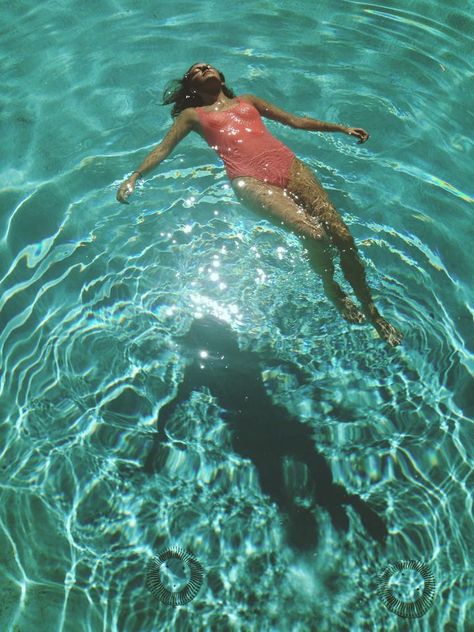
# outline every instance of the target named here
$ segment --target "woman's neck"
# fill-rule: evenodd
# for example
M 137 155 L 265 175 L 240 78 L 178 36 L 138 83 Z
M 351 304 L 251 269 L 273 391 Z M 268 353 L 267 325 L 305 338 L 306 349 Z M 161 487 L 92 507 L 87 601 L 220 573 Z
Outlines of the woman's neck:
M 228 96 L 227 98 L 221 89 L 218 93 L 200 92 L 200 96 L 203 102 L 203 105 L 208 106 L 213 105 L 217 106 L 223 105 L 229 101 Z

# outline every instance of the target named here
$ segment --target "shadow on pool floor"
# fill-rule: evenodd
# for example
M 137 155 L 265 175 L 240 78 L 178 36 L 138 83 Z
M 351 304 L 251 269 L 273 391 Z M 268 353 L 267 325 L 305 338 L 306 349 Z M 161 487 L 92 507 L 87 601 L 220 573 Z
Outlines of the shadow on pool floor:
M 283 407 L 274 403 L 266 391 L 262 377 L 257 354 L 240 350 L 234 333 L 229 326 L 210 316 L 194 321 L 188 333 L 180 339 L 181 351 L 189 360 L 183 380 L 179 386 L 176 397 L 160 410 L 153 446 L 146 459 L 145 470 L 150 475 L 160 467 L 160 447 L 167 439 L 165 429 L 167 421 L 177 407 L 188 401 L 193 391 L 207 387 L 225 411 L 224 418 L 231 431 L 233 449 L 240 455 L 251 460 L 257 471 L 261 488 L 276 504 L 286 519 L 288 543 L 301 550 L 309 549 L 317 546 L 318 532 L 314 510 L 297 505 L 285 483 L 283 460 L 289 458 L 301 463 L 307 467 L 313 503 L 327 510 L 335 529 L 348 532 L 349 520 L 345 507 L 350 504 L 358 514 L 364 527 L 373 539 L 383 545 L 388 534 L 385 521 L 358 496 L 347 492 L 343 486 L 334 483 L 331 469 L 323 456 L 317 452 L 311 428 L 301 422 Z M 207 358 L 201 358 L 198 351 L 207 350 Z

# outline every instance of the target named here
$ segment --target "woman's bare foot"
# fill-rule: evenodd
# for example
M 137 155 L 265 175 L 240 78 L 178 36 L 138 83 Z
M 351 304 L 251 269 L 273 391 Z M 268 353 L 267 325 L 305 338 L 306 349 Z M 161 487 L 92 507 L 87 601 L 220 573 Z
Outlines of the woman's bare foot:
M 393 326 L 386 320 L 382 316 L 378 315 L 372 319 L 372 323 L 381 338 L 385 340 L 389 344 L 392 346 L 396 346 L 400 344 L 403 338 L 403 334 Z
M 354 302 L 347 296 L 345 296 L 338 300 L 337 305 L 344 319 L 351 323 L 363 323 L 366 319 L 364 315 L 358 308 Z

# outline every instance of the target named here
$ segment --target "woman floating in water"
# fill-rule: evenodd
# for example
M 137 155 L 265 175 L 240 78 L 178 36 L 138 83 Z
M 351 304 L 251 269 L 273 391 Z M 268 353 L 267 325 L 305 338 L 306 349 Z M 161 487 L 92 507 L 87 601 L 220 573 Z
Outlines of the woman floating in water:
M 139 167 L 119 188 L 116 199 L 124 203 L 134 190 L 136 180 L 161 163 L 191 130 L 200 134 L 222 159 L 233 188 L 241 202 L 274 222 L 285 225 L 303 238 L 312 263 L 322 277 L 325 291 L 347 321 L 361 323 L 367 317 L 383 339 L 393 346 L 401 342 L 402 334 L 383 318 L 374 304 L 353 237 L 319 182 L 307 166 L 296 157 L 291 150 L 271 135 L 262 122 L 262 116 L 298 129 L 322 132 L 340 132 L 356 137 L 359 143 L 365 142 L 369 136 L 365 130 L 293 115 L 253 95 L 236 96 L 225 84 L 224 74 L 208 64 L 193 64 L 173 90 L 165 94 L 164 104 L 174 103 L 171 115 L 177 119 L 162 142 L 147 156 Z M 339 250 L 342 271 L 362 306 L 363 314 L 334 279 L 334 267 L 331 254 L 331 244 Z

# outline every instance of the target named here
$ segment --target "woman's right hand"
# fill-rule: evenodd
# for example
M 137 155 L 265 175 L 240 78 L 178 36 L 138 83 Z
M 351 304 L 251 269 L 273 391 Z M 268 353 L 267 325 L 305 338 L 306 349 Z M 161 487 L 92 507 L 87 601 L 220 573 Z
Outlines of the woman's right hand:
M 116 198 L 119 202 L 124 203 L 128 203 L 127 199 L 133 192 L 135 187 L 135 183 L 136 179 L 132 176 L 123 182 L 120 186 L 117 193 Z

